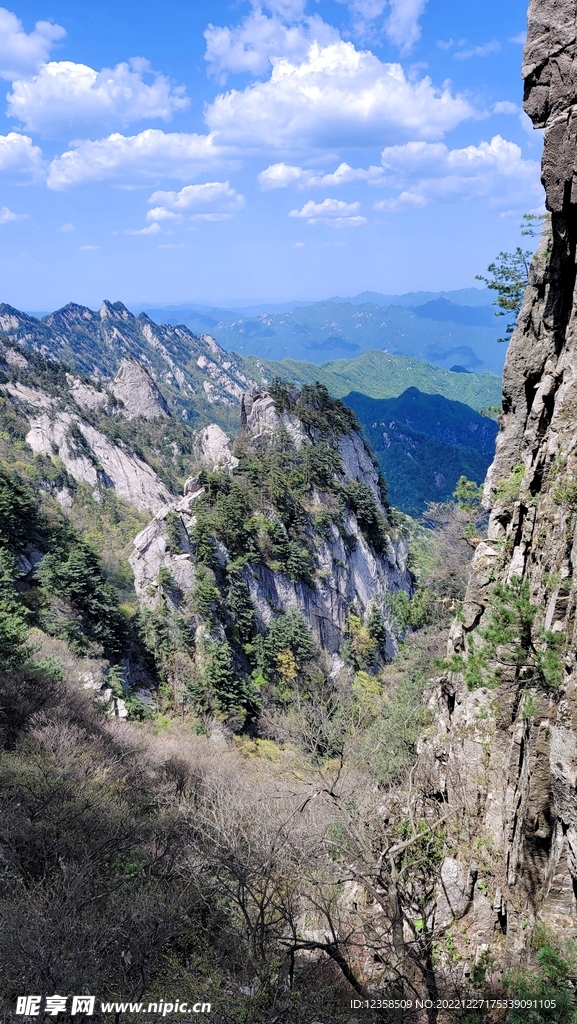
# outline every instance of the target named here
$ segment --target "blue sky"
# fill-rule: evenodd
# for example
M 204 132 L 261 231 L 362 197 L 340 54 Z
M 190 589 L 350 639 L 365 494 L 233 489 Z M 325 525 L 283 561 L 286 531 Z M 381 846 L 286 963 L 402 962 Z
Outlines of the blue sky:
M 526 0 L 272 0 L 268 2 L 175 0 L 79 4 L 77 0 L 35 0 L 0 9 L 0 75 L 5 89 L 0 130 L 0 299 L 21 308 L 46 310 L 73 300 L 95 306 L 105 297 L 129 304 L 313 299 L 372 290 L 391 292 L 468 287 L 499 250 L 517 245 L 520 216 L 543 207 L 539 170 L 541 140 L 522 113 L 520 71 Z

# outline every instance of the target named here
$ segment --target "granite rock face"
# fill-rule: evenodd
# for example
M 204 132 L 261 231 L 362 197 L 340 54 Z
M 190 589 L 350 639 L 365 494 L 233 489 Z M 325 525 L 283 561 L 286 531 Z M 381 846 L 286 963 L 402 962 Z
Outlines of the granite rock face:
M 80 416 L 75 406 L 91 410 L 100 408 L 107 401 L 108 395 L 70 376 L 68 383 L 72 402 L 68 402 L 64 392 L 58 399 L 41 389 L 17 382 L 10 382 L 3 386 L 5 392 L 30 427 L 25 439 L 34 452 L 59 457 L 66 470 L 75 481 L 89 484 L 96 497 L 104 489 L 112 488 L 118 496 L 139 511 L 156 513 L 174 498 L 152 468 L 127 445 L 114 442 L 101 431 Z M 70 506 L 73 500 L 69 492 L 65 489 L 59 494 L 55 495 L 62 505 Z
M 169 416 L 167 404 L 151 377 L 141 364 L 134 359 L 125 358 L 121 361 L 120 365 L 110 389 L 114 396 L 123 403 L 123 414 L 129 419 L 141 417 L 146 419 L 165 418 Z
M 485 484 L 485 500 L 490 516 L 487 541 L 477 546 L 461 621 L 452 628 L 451 651 L 469 659 L 487 623 L 496 600 L 495 585 L 525 581 L 533 610 L 532 635 L 540 652 L 555 651 L 557 670 L 548 680 L 497 652 L 502 661 L 499 686 L 468 690 L 461 675 L 452 673 L 440 682 L 437 695 L 437 732 L 421 747 L 441 790 L 454 807 L 466 808 L 478 841 L 492 851 L 490 868 L 485 869 L 482 895 L 489 895 L 489 903 L 467 912 L 477 950 L 490 946 L 503 968 L 522 961 L 534 923 L 542 922 L 567 937 L 577 934 L 577 633 L 575 626 L 577 603 L 577 316 L 575 293 L 577 234 L 577 36 L 577 7 L 574 0 L 531 0 L 524 60 L 525 108 L 535 126 L 546 129 L 542 176 L 549 215 L 531 269 L 523 305 L 508 351 L 503 380 L 503 408 L 495 458 Z M 462 873 L 475 867 L 471 854 L 463 856 Z
M 412 591 L 412 578 L 407 566 L 407 543 L 405 537 L 390 536 L 385 553 L 376 552 L 363 533 L 354 513 L 349 509 L 339 527 L 331 522 L 322 533 L 310 528 L 309 540 L 315 552 L 316 572 L 312 583 L 294 582 L 284 573 L 257 562 L 245 563 L 242 574 L 252 601 L 259 629 L 264 630 L 279 612 L 296 609 L 303 613 L 322 649 L 335 657 L 344 640 L 348 615 L 352 610 L 364 620 L 375 603 L 386 605 L 386 591 Z M 154 607 L 159 599 L 157 584 L 160 569 L 166 569 L 177 585 L 174 592 L 185 600 L 194 588 L 196 577 L 194 544 L 195 502 L 205 491 L 197 476 L 186 481 L 184 497 L 161 510 L 150 524 L 136 537 L 131 562 L 135 578 L 135 587 L 143 607 Z M 297 417 L 289 413 L 277 414 L 271 396 L 263 389 L 254 389 L 242 398 L 244 431 L 257 443 L 263 434 L 285 429 L 298 447 L 311 442 Z M 377 474 L 360 436 L 353 433 L 340 437 L 339 444 L 344 473 L 338 475 L 342 482 L 358 481 L 371 489 L 383 514 Z M 200 438 L 206 466 L 233 473 L 238 461 L 220 435 L 219 428 L 212 425 L 202 432 Z M 312 509 L 318 513 L 329 508 L 326 495 L 314 488 L 309 499 Z M 175 554 L 171 538 L 176 516 L 180 533 L 180 550 Z M 390 658 L 396 650 L 393 636 L 389 632 L 384 651 Z M 218 556 L 224 567 L 230 559 L 227 550 L 219 542 Z

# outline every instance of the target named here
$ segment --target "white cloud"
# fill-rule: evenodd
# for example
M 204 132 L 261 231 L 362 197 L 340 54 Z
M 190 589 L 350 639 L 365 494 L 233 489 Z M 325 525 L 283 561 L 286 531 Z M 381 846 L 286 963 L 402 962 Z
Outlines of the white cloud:
M 57 41 L 66 35 L 65 28 L 45 21 L 36 22 L 34 30 L 28 34 L 24 31 L 21 20 L 5 8 L 0 8 L 0 78 L 12 81 L 22 75 L 33 73 L 48 56 L 51 49 Z
M 156 207 L 149 211 L 148 211 L 146 219 L 149 221 L 161 222 L 162 221 L 178 221 L 182 220 L 182 216 L 168 209 L 161 207 Z
M 493 207 L 503 202 L 522 204 L 538 201 L 543 192 L 539 182 L 539 165 L 536 161 L 524 160 L 520 147 L 497 135 L 491 141 L 452 150 L 442 143 L 411 142 L 403 146 L 387 147 L 382 154 L 382 160 L 390 185 L 396 188 L 397 196 L 375 203 L 375 209 L 384 211 L 423 206 L 433 202 L 453 202 L 485 197 Z
M 26 128 L 48 137 L 70 137 L 77 131 L 84 133 L 93 129 L 104 130 L 119 126 L 126 126 L 134 121 L 151 118 L 169 121 L 175 111 L 185 109 L 190 105 L 182 87 L 173 88 L 165 76 L 151 72 L 149 63 L 141 58 L 134 58 L 111 69 L 104 68 L 100 73 L 85 65 L 67 61 L 46 63 L 33 78 L 16 80 L 8 97 L 7 115 L 20 120 Z M 148 84 L 143 78 L 148 74 L 152 80 Z
M 266 17 L 258 7 L 238 25 L 232 28 L 209 25 L 204 33 L 207 44 L 205 56 L 210 74 L 218 78 L 220 82 L 226 81 L 227 72 L 259 75 L 267 71 L 274 60 L 283 57 L 301 60 L 305 58 L 310 46 L 314 41 L 324 46 L 339 39 L 339 32 L 317 16 L 308 17 L 304 24 L 287 26 L 277 17 Z
M 78 246 L 78 251 L 84 252 L 85 251 L 94 251 L 100 249 L 100 246 L 96 245 L 92 245 L 86 244 L 88 245 L 83 245 L 79 247 Z
M 0 135 L 0 173 L 9 173 L 32 180 L 42 180 L 46 174 L 45 165 L 40 148 L 33 144 L 30 137 L 15 132 L 11 132 L 4 136 Z
M 386 30 L 388 38 L 399 47 L 403 53 L 407 53 L 420 38 L 421 32 L 419 20 L 424 11 L 427 0 L 390 0 L 391 12 L 386 23 Z
M 506 101 L 499 101 L 493 105 L 493 113 L 498 114 L 517 114 L 520 112 L 520 108 L 513 102 L 504 100 Z
M 186 247 L 184 243 L 168 243 L 164 244 L 160 244 L 156 247 L 160 250 L 177 249 L 185 248 Z
M 12 211 L 7 206 L 2 206 L 0 209 L 0 225 L 3 225 L 7 223 L 20 221 L 25 219 L 29 219 L 27 214 L 18 214 Z
M 521 45 L 525 44 L 527 36 L 526 30 L 522 31 L 515 36 L 510 38 L 510 42 Z
M 161 232 L 161 227 L 159 223 L 155 222 L 148 226 L 140 229 L 126 229 L 122 232 L 125 234 L 132 235 L 153 235 L 157 234 Z
M 358 180 L 373 183 L 382 179 L 384 170 L 380 167 L 372 166 L 367 169 L 355 169 L 343 161 L 333 173 L 320 173 L 316 171 L 282 163 L 273 164 L 258 174 L 257 178 L 263 191 L 287 187 L 293 184 L 300 189 L 311 187 L 331 187 L 348 184 Z
M 49 169 L 48 186 L 55 190 L 62 190 L 75 185 L 104 180 L 149 180 L 164 176 L 180 179 L 186 179 L 222 159 L 222 150 L 217 149 L 212 136 L 183 133 L 166 133 L 159 129 L 147 129 L 133 137 L 116 133 L 97 141 L 81 141 L 52 161 Z
M 295 218 L 305 218 L 310 225 L 323 224 L 338 228 L 347 226 L 352 227 L 357 227 L 367 223 L 366 218 L 357 215 L 360 208 L 360 202 L 348 203 L 341 200 L 327 198 L 322 203 L 315 203 L 312 199 L 305 203 L 301 210 L 291 210 L 289 216 Z
M 243 207 L 245 202 L 244 196 L 238 193 L 227 182 L 210 182 L 186 186 L 178 192 L 158 190 L 153 193 L 148 202 L 161 205 L 154 206 L 147 214 L 147 220 L 151 221 L 159 227 L 159 222 L 165 220 L 180 220 L 184 214 L 190 214 L 192 220 L 221 221 L 229 219 Z
M 63 233 L 69 233 L 75 231 L 75 227 L 73 223 L 67 222 L 62 225 L 58 230 Z
M 372 24 L 388 10 L 389 14 L 384 23 L 384 30 L 390 41 L 400 48 L 402 53 L 408 53 L 421 36 L 420 20 L 428 0 L 344 0 L 355 18 L 353 25 L 354 30 L 359 37 L 369 39 L 376 34 Z
M 249 146 L 315 148 L 382 143 L 387 136 L 410 133 L 426 139 L 438 138 L 466 118 L 478 116 L 464 96 L 454 96 L 446 82 L 441 90 L 435 88 L 428 76 L 416 82 L 408 81 L 400 64 L 383 64 L 372 52 L 356 50 L 351 42 L 340 41 L 323 47 L 313 43 L 305 60 L 295 64 L 284 58 L 275 61 L 269 81 L 253 84 L 242 91 L 235 90 L 219 95 L 207 109 L 205 117 L 211 131 L 221 133 L 223 141 Z
M 454 53 L 455 59 L 463 60 L 468 59 L 474 56 L 483 57 L 493 53 L 500 52 L 501 48 L 501 44 L 496 39 L 487 43 Z

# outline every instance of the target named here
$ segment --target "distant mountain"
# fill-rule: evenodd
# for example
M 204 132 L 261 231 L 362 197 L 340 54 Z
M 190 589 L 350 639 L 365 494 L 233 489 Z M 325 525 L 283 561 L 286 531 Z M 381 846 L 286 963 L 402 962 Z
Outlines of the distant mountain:
M 169 305 L 140 305 L 128 307 L 136 314 L 144 312 L 154 320 L 158 318 L 167 323 L 182 322 L 192 313 L 214 314 L 219 319 L 226 319 L 229 314 L 248 317 L 265 313 L 278 313 L 289 312 L 295 308 L 315 305 L 320 301 L 361 305 L 368 302 L 378 305 L 395 305 L 407 307 L 419 306 L 442 297 L 457 304 L 475 306 L 490 306 L 494 298 L 488 289 L 479 289 L 474 287 L 449 291 L 431 292 L 427 291 L 409 292 L 398 295 L 366 291 L 351 297 L 333 297 L 326 300 L 313 299 L 307 300 L 287 300 L 282 302 L 266 301 L 255 303 L 247 303 L 240 300 L 229 300 L 216 303 L 181 303 Z
M 340 398 L 354 391 L 375 399 L 395 397 L 412 386 L 427 394 L 441 395 L 450 400 L 464 403 L 475 410 L 501 405 L 501 377 L 488 373 L 473 373 L 451 372 L 425 362 L 377 351 L 368 351 L 354 359 L 335 360 L 318 365 L 289 359 L 278 362 L 249 358 L 243 360 L 247 375 L 264 382 L 270 381 L 274 376 L 299 384 L 311 384 L 318 380 L 325 384 L 332 395 Z
M 492 304 L 493 296 L 489 289 L 481 289 L 473 287 L 455 290 L 434 292 L 425 291 L 409 292 L 398 295 L 366 291 L 349 298 L 335 297 L 329 300 L 336 303 L 348 302 L 356 305 L 368 302 L 383 306 L 396 305 L 411 307 L 422 305 L 431 301 L 443 298 L 458 304 L 473 306 L 488 306 Z
M 411 356 L 447 368 L 457 363 L 470 370 L 501 373 L 505 354 L 503 347 L 495 343 L 502 326 L 496 319 L 491 306 L 463 306 L 445 298 L 437 298 L 418 307 L 383 305 L 368 302 L 356 305 L 351 302 L 321 302 L 278 313 L 261 313 L 256 316 L 246 316 L 223 310 L 189 311 L 184 322 L 193 333 L 210 333 L 224 349 L 246 355 L 276 360 L 290 358 L 320 363 L 329 358 L 352 357 L 370 349 Z M 178 311 L 149 310 L 156 318 L 175 323 L 179 322 Z
M 438 394 L 424 394 L 415 387 L 411 387 L 395 398 L 376 400 L 355 392 L 346 395 L 343 400 L 357 415 L 369 444 L 376 456 L 387 483 L 390 499 L 393 505 L 413 516 L 420 516 L 428 502 L 450 500 L 460 475 L 482 484 L 493 457 L 498 426 L 496 422 L 480 415 L 475 410 L 459 401 L 451 401 Z
M 421 318 L 434 320 L 440 322 L 451 322 L 467 326 L 496 328 L 495 309 L 491 306 L 471 306 L 457 304 L 445 298 L 441 298 L 419 305 L 410 307 L 415 314 Z

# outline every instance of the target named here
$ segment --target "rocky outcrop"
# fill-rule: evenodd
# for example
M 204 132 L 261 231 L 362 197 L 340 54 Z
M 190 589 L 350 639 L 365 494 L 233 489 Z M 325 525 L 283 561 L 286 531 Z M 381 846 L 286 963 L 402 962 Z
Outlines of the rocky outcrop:
M 151 468 L 131 451 L 114 444 L 98 430 L 67 412 L 58 412 L 54 414 L 45 413 L 32 419 L 31 427 L 26 439 L 33 451 L 51 455 L 57 454 L 74 480 L 85 482 L 97 490 L 101 488 L 112 488 L 119 497 L 140 511 L 156 511 L 172 500 L 170 493 Z
M 167 404 L 161 393 L 148 373 L 140 363 L 133 359 L 125 359 L 121 361 L 120 366 L 110 388 L 113 395 L 122 402 L 124 415 L 129 419 L 141 417 L 145 419 L 165 418 L 170 415 Z
M 458 813 L 459 806 L 475 819 L 475 840 L 493 853 L 480 876 L 490 904 L 480 909 L 474 932 L 477 950 L 490 944 L 502 967 L 517 963 L 531 936 L 531 925 L 540 920 L 565 937 L 577 934 L 577 632 L 575 628 L 577 605 L 577 316 L 574 287 L 577 240 L 577 123 L 575 119 L 576 28 L 577 16 L 574 0 L 531 0 L 524 64 L 526 109 L 535 126 L 545 128 L 543 178 L 550 215 L 531 269 L 523 305 L 508 351 L 503 384 L 503 409 L 495 459 L 486 481 L 485 498 L 490 514 L 487 540 L 476 548 L 462 619 L 452 630 L 451 651 L 469 661 L 485 642 L 483 636 L 497 598 L 494 585 L 499 582 L 525 593 L 530 603 L 515 613 L 531 636 L 527 657 L 511 657 L 505 640 L 491 652 L 498 669 L 497 688 L 468 690 L 461 675 L 451 674 L 438 685 L 438 734 L 421 747 L 422 762 L 429 760 L 436 784 Z M 462 857 L 463 872 L 475 864 L 472 853 Z M 537 668 L 546 656 L 551 660 L 549 672 Z M 470 909 L 470 923 L 478 911 Z
M 211 424 L 198 433 L 198 455 L 201 465 L 214 471 L 223 470 L 231 474 L 240 462 L 232 453 L 231 440 L 217 424 Z
M 281 429 L 285 429 L 299 448 L 302 443 L 305 435 L 302 425 L 298 419 L 289 412 L 278 412 L 272 397 L 265 387 L 256 387 L 242 396 L 241 409 L 241 424 L 244 429 L 248 430 L 253 437 L 257 438 L 267 434 L 271 434 Z
M 99 389 L 69 374 L 67 377 L 70 394 L 78 407 L 83 410 L 98 411 L 106 407 L 109 398 L 109 394 L 105 390 Z
M 312 488 L 308 500 L 311 513 L 307 538 L 315 552 L 314 580 L 293 582 L 285 573 L 259 561 L 246 562 L 241 572 L 252 601 L 259 630 L 264 631 L 277 614 L 294 608 L 302 612 L 323 649 L 335 656 L 344 642 L 348 617 L 352 610 L 364 621 L 374 605 L 387 608 L 387 593 L 402 590 L 412 593 L 412 578 L 407 566 L 407 541 L 391 532 L 384 552 L 377 552 L 366 537 L 352 509 L 345 512 L 339 525 L 335 521 L 334 499 L 317 488 Z M 205 491 L 197 476 L 186 483 L 184 498 L 161 511 L 134 541 L 135 550 L 131 558 L 137 592 L 142 605 L 154 607 L 160 596 L 158 584 L 160 570 L 165 569 L 177 585 L 167 599 L 176 603 L 185 599 L 195 585 L 195 503 Z M 296 445 L 313 443 L 296 416 L 289 413 L 278 414 L 269 393 L 259 388 L 243 397 L 243 422 L 246 433 L 254 442 L 282 428 L 289 432 Z M 338 438 L 343 470 L 335 476 L 343 483 L 358 482 L 371 489 L 381 515 L 387 516 L 382 504 L 377 473 L 359 435 L 350 433 Z M 238 461 L 221 439 L 219 429 L 213 425 L 202 433 L 206 464 L 233 474 Z M 396 642 L 389 631 L 385 646 L 386 656 L 393 656 Z M 218 543 L 218 556 L 225 567 L 230 555 L 222 544 Z M 314 527 L 314 517 L 325 515 L 322 533 Z M 179 550 L 175 552 L 173 539 L 176 524 L 180 537 Z
M 126 445 L 115 444 L 100 431 L 70 410 L 60 408 L 61 403 L 41 389 L 15 382 L 6 384 L 4 389 L 28 420 L 30 427 L 26 439 L 33 451 L 60 458 L 65 468 L 74 480 L 86 483 L 98 493 L 101 488 L 113 488 L 119 497 L 140 511 L 155 513 L 172 500 L 172 496 L 153 470 Z M 98 391 L 73 380 L 70 393 L 88 402 L 88 408 L 94 408 L 92 390 L 99 396 Z M 57 496 L 62 504 L 69 505 L 72 499 L 66 491 Z

